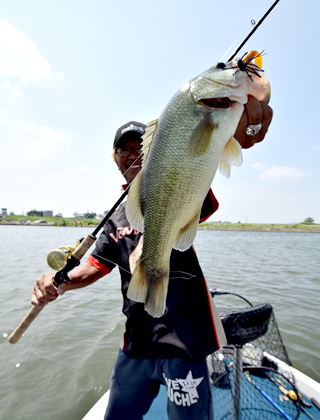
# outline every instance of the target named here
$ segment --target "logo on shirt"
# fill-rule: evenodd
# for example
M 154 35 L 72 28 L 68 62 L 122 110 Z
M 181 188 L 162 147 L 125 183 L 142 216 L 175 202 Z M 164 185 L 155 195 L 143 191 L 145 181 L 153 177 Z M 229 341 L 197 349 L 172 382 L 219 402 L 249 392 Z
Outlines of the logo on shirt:
M 199 395 L 197 391 L 197 388 L 205 377 L 197 378 L 193 378 L 192 372 L 190 370 L 186 378 L 187 379 L 176 379 L 174 380 L 166 378 L 163 372 L 163 375 L 166 382 L 167 392 L 168 398 L 178 406 L 190 406 L 197 403 L 199 398 Z
M 117 244 L 119 239 L 121 240 L 124 237 L 132 234 L 137 235 L 140 233 L 131 226 L 130 227 L 126 226 L 124 227 L 118 227 L 116 230 L 116 235 L 112 234 L 114 233 L 109 233 L 109 235 Z

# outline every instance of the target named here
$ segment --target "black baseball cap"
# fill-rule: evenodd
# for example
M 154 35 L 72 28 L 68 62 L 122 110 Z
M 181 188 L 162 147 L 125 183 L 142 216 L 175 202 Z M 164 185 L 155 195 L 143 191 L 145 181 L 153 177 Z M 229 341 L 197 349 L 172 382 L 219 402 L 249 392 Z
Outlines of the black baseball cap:
M 115 149 L 120 146 L 120 145 L 126 137 L 130 135 L 131 139 L 132 138 L 136 137 L 137 139 L 141 138 L 141 137 L 145 132 L 146 125 L 142 123 L 134 121 L 131 121 L 119 127 L 115 135 L 113 146 L 113 149 Z

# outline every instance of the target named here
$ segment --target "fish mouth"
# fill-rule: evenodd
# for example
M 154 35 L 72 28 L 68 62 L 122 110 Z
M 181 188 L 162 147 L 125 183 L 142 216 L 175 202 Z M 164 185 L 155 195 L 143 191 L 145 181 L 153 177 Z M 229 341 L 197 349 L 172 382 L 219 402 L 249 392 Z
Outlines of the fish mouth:
M 228 97 L 223 97 L 225 98 L 214 98 L 202 99 L 199 101 L 207 107 L 212 108 L 221 108 L 225 109 L 231 107 L 231 106 L 235 101 L 230 100 Z

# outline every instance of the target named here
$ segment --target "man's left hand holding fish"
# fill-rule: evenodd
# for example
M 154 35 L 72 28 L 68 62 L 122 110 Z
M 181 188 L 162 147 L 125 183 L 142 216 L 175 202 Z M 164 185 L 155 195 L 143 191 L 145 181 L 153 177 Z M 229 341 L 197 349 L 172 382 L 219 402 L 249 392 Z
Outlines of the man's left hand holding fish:
M 256 143 L 260 142 L 264 139 L 267 132 L 272 119 L 273 113 L 272 108 L 265 102 L 259 102 L 256 98 L 252 96 L 248 96 L 248 101 L 245 105 L 245 109 L 240 120 L 239 124 L 234 136 L 238 141 L 242 147 L 242 148 L 246 149 L 252 147 Z M 252 136 L 247 135 L 245 131 L 248 126 L 252 125 L 256 125 L 260 124 L 261 122 L 262 124 L 261 128 L 256 135 Z

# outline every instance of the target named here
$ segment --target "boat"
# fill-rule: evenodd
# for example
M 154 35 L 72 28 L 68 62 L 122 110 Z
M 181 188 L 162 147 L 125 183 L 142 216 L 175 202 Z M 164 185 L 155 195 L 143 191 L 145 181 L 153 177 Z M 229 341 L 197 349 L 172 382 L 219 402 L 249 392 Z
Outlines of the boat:
M 243 299 L 249 306 L 242 308 L 218 308 L 219 313 L 225 330 L 228 342 L 226 346 L 207 357 L 207 363 L 211 381 L 215 420 L 264 420 L 280 419 L 295 420 L 320 420 L 320 384 L 314 380 L 293 367 L 283 343 L 271 305 L 266 303 L 253 307 L 248 300 L 239 295 L 217 289 L 210 289 L 212 296 L 230 294 Z M 182 398 L 179 392 L 170 392 L 161 384 L 159 392 L 143 420 L 168 420 L 166 409 L 167 398 L 175 398 L 178 404 L 188 404 L 187 398 Z M 103 420 L 109 397 L 109 389 L 82 419 L 84 420 Z

